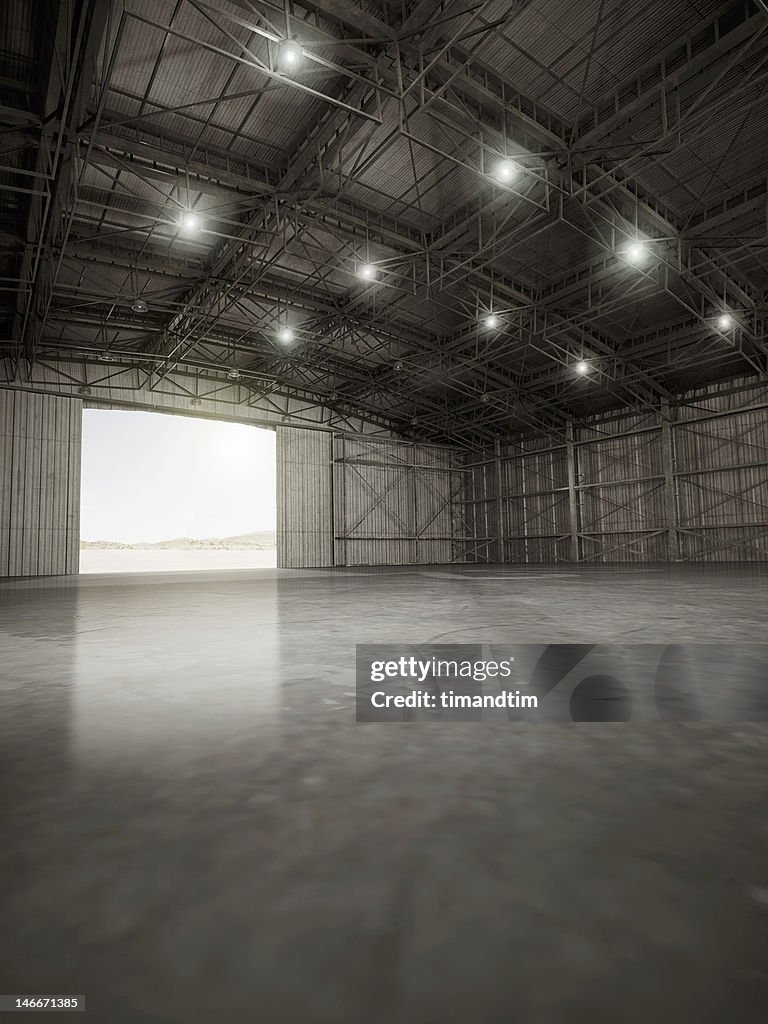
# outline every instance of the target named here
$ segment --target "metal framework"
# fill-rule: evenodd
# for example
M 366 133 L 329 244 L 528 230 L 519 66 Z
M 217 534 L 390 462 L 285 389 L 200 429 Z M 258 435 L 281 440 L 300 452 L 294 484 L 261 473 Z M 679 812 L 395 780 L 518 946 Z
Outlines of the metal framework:
M 544 435 L 519 441 L 469 465 L 472 475 L 466 494 L 467 509 L 475 534 L 487 534 L 486 545 L 468 553 L 470 560 L 526 562 L 694 561 L 764 561 L 768 556 L 768 385 L 741 382 L 736 386 L 719 386 L 691 396 L 677 407 L 663 407 L 659 412 L 598 418 L 567 429 L 564 439 Z
M 36 367 L 115 365 L 159 393 L 189 379 L 213 393 L 228 374 L 246 401 L 302 399 L 327 411 L 326 425 L 345 429 L 353 419 L 410 438 L 483 448 L 532 430 L 544 430 L 581 452 L 573 424 L 626 405 L 665 421 L 683 393 L 708 383 L 766 373 L 768 202 L 768 17 L 753 0 L 689 3 L 586 1 L 555 19 L 550 0 L 427 0 L 359 5 L 353 0 L 228 0 L 180 0 L 162 5 L 143 0 L 21 0 L 4 8 L 0 154 L 0 277 L 6 312 L 0 342 L 5 379 L 20 385 L 35 379 Z M 568 545 L 590 558 L 591 492 L 572 470 Z M 673 474 L 670 447 L 683 427 L 666 427 L 660 491 Z M 300 66 L 289 72 L 281 62 L 281 41 L 292 38 L 303 48 Z M 625 247 L 640 238 L 646 258 L 631 263 Z M 508 181 L 497 176 L 504 160 L 518 168 Z M 190 213 L 199 218 L 197 231 L 183 227 Z M 362 264 L 376 268 L 372 279 L 358 276 Z
M 456 453 L 452 449 L 369 440 L 337 434 L 333 447 L 333 469 L 334 565 L 397 564 L 428 564 L 464 561 L 466 557 L 467 535 L 463 499 L 467 470 L 458 465 Z

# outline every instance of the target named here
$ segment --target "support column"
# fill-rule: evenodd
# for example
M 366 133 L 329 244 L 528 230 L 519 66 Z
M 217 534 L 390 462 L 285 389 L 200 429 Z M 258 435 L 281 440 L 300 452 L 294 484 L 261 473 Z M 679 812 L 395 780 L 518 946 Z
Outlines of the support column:
M 670 409 L 668 401 L 663 399 L 661 410 L 661 447 L 662 465 L 664 477 L 664 496 L 665 518 L 667 533 L 667 556 L 669 561 L 679 561 L 679 549 L 678 518 L 675 467 L 675 458 L 672 419 L 674 411 Z
M 501 563 L 505 563 L 504 524 L 503 477 L 501 463 L 501 447 L 500 442 L 497 438 L 494 443 L 495 476 L 497 535 L 497 562 Z
M 566 448 L 568 483 L 570 550 L 571 561 L 579 563 L 581 556 L 579 534 L 579 516 L 576 485 L 577 475 L 577 457 L 573 433 L 573 424 L 569 421 L 566 425 Z

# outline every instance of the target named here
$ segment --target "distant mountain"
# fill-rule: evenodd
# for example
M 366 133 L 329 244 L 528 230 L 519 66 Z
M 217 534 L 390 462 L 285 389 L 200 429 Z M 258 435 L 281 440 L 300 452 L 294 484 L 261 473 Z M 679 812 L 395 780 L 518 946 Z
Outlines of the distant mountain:
M 276 544 L 275 531 L 258 531 L 240 535 L 221 538 L 176 538 L 153 543 L 127 543 L 112 541 L 81 541 L 80 549 L 135 550 L 265 550 L 275 549 Z

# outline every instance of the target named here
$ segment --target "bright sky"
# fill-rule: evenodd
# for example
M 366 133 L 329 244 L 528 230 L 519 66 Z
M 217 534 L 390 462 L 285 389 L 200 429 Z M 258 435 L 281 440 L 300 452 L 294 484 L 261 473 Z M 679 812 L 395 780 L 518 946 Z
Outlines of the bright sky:
M 243 425 L 153 413 L 86 409 L 83 414 L 81 538 L 89 541 L 154 542 L 180 537 L 223 537 L 275 528 L 275 432 Z

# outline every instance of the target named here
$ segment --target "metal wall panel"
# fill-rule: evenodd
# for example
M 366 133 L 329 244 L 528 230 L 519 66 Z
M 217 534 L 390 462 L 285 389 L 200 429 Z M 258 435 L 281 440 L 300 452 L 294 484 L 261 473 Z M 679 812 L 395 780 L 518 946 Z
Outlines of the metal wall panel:
M 0 388 L 0 576 L 32 576 L 77 573 L 79 565 L 80 475 L 82 403 L 75 399 Z
M 661 424 L 656 424 L 653 430 L 637 432 L 637 424 L 631 426 L 625 422 L 611 425 L 618 435 L 604 440 L 586 440 L 580 431 L 576 432 L 577 483 L 582 561 L 655 561 L 666 556 L 666 537 L 664 491 L 665 482 L 661 458 Z
M 277 427 L 277 540 L 278 566 L 282 568 L 333 566 L 333 506 L 331 462 L 332 438 L 328 432 L 297 428 Z
M 763 561 L 768 559 L 768 386 L 752 384 L 744 388 L 722 387 L 713 390 L 690 407 L 681 410 L 675 430 L 678 524 L 681 558 L 703 561 Z
M 502 530 L 502 543 L 486 550 L 500 553 L 503 561 L 526 563 L 572 561 L 594 562 L 719 561 L 755 561 L 768 559 L 768 384 L 736 382 L 690 394 L 674 407 L 639 413 L 613 414 L 571 427 L 561 435 L 526 437 L 475 461 L 468 487 L 468 518 L 476 530 L 482 521 L 490 532 Z
M 280 567 L 449 563 L 465 558 L 464 486 L 468 474 L 459 464 L 459 455 L 448 448 L 343 434 L 278 427 L 278 559 Z
M 501 514 L 504 525 L 504 561 L 521 562 L 554 562 L 564 559 L 568 533 L 568 485 L 566 451 L 563 446 L 553 446 L 551 439 L 544 437 L 533 437 L 522 440 L 518 445 L 506 447 L 499 452 L 502 506 Z
M 463 491 L 465 474 L 453 450 L 445 447 L 415 444 L 403 441 L 377 441 L 338 434 L 334 441 L 335 550 L 337 565 L 429 564 L 453 562 L 464 558 Z
M 463 510 L 461 514 L 461 523 L 464 539 L 461 546 L 467 562 L 487 563 L 504 560 L 500 547 L 500 529 L 498 511 L 496 465 L 494 461 L 477 461 L 477 455 L 466 456 L 462 462 L 466 470 L 463 486 Z

